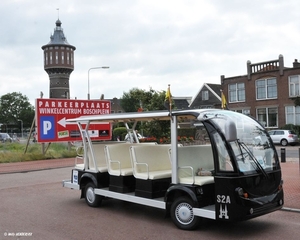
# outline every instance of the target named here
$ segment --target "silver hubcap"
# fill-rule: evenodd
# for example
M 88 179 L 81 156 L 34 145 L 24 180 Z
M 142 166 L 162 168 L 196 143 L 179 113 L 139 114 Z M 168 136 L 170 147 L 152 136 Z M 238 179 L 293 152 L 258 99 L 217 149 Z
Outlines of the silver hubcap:
M 95 196 L 94 189 L 90 187 L 89 187 L 86 192 L 86 200 L 87 198 L 88 202 L 93 203 L 95 200 Z
M 192 206 L 187 203 L 182 203 L 178 205 L 176 209 L 176 218 L 181 224 L 185 224 L 185 225 L 189 224 L 193 221 L 194 217 L 193 213 Z

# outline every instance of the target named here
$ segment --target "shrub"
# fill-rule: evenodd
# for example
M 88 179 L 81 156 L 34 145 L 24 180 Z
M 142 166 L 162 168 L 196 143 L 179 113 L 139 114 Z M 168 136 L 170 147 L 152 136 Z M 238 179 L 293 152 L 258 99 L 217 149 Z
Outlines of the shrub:
M 125 136 L 127 133 L 126 127 L 116 127 L 118 128 L 114 128 L 113 133 L 113 139 L 116 140 L 119 135 L 121 139 L 119 140 L 123 140 L 125 137 Z
M 287 124 L 283 126 L 282 125 L 281 129 L 290 130 L 291 130 L 295 131 L 298 136 L 299 136 L 300 132 L 300 126 L 298 125 L 291 124 Z

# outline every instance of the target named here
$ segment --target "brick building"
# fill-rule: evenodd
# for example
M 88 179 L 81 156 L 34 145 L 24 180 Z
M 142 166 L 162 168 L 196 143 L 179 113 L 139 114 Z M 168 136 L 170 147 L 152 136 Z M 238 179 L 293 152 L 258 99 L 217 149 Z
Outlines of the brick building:
M 300 101 L 298 98 L 300 95 L 300 64 L 296 59 L 293 63 L 293 67 L 284 67 L 284 58 L 280 54 L 278 60 L 274 60 L 252 64 L 250 61 L 247 61 L 247 75 L 229 77 L 221 76 L 221 85 L 227 100 L 229 109 L 235 111 L 241 112 L 252 116 L 262 123 L 267 128 L 277 128 L 289 124 L 300 125 L 300 106 L 294 104 Z

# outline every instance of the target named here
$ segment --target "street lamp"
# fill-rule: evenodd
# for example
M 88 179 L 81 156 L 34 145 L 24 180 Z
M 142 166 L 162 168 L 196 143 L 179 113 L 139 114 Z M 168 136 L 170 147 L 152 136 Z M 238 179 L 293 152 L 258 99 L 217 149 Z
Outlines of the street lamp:
M 20 119 L 17 120 L 21 122 L 21 136 L 23 139 L 23 121 Z
M 103 67 L 94 67 L 89 69 L 88 72 L 88 96 L 87 94 L 88 100 L 90 100 L 90 91 L 89 76 L 90 70 L 97 69 L 107 69 L 110 67 L 106 66 L 101 66 Z

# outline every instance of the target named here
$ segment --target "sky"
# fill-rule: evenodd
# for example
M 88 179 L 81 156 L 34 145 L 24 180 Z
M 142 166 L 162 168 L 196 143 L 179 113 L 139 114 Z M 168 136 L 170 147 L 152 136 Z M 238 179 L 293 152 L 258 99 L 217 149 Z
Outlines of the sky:
M 33 106 L 42 91 L 45 98 L 49 98 L 49 78 L 44 69 L 42 46 L 50 42 L 50 34 L 53 34 L 56 20 L 60 19 L 68 43 L 76 47 L 74 59 L 75 68 L 70 77 L 70 98 L 87 99 L 88 87 L 88 71 L 89 77 L 91 99 L 99 99 L 102 93 L 106 99 L 118 98 L 133 88 L 143 89 L 147 91 L 151 88 L 157 91 L 166 91 L 169 83 L 173 97 L 194 97 L 198 92 L 204 83 L 220 84 L 220 76 L 230 77 L 247 74 L 246 64 L 248 60 L 255 63 L 278 59 L 279 55 L 283 54 L 285 67 L 291 67 L 294 60 L 300 58 L 299 42 L 300 38 L 300 23 L 299 12 L 300 2 L 296 0 L 141 0 L 28 0 L 0 0 L 1 27 L 0 50 L 0 96 L 14 92 L 19 92 L 27 97 Z M 108 69 L 88 69 L 109 65 Z

